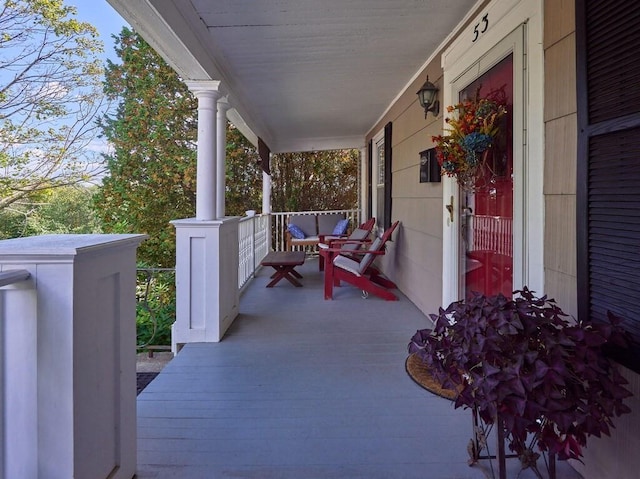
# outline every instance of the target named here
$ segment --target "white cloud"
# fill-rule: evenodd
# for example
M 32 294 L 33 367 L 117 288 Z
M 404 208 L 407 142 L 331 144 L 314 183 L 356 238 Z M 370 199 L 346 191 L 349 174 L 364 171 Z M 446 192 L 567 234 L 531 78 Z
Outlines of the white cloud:
M 109 154 L 113 153 L 113 147 L 107 140 L 98 138 L 94 138 L 85 146 L 85 150 L 97 153 L 104 154 Z
M 39 92 L 40 96 L 49 98 L 54 99 L 62 99 L 66 96 L 69 91 L 68 87 L 59 82 L 55 81 L 53 82 L 48 82 Z

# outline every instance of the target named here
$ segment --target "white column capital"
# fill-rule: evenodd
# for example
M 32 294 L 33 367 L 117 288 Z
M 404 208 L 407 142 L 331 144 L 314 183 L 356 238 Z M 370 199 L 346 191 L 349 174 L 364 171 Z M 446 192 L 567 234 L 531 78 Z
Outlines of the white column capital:
M 225 96 L 218 99 L 218 111 L 221 111 L 227 113 L 225 112 L 232 108 L 228 100 L 228 96 Z
M 188 88 L 196 97 L 200 98 L 201 96 L 206 97 L 211 97 L 217 99 L 222 96 L 222 92 L 220 91 L 221 85 L 221 81 L 211 80 L 190 80 L 185 82 Z

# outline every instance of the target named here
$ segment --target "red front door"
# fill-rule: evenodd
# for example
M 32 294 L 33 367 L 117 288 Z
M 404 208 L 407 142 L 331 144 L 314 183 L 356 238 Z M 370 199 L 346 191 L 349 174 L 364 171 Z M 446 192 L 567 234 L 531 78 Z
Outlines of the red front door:
M 513 290 L 513 124 L 512 116 L 513 108 L 513 54 L 511 54 L 466 87 L 460 93 L 460 99 L 471 97 L 490 98 L 498 96 L 504 99 L 508 113 L 501 120 L 500 131 L 488 153 L 486 160 L 486 166 L 476 181 L 475 188 L 461 191 L 462 216 L 461 231 L 462 236 L 461 247 L 463 281 L 465 297 L 476 291 L 489 295 L 501 293 L 510 298 Z

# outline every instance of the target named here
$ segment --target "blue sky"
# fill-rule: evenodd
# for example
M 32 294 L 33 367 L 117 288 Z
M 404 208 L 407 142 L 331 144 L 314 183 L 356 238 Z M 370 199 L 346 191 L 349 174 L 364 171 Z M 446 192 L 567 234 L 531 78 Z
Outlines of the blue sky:
M 64 0 L 66 5 L 70 5 L 77 8 L 77 13 L 76 18 L 80 21 L 84 21 L 93 25 L 98 31 L 101 39 L 104 44 L 104 52 L 102 56 L 106 60 L 108 58 L 115 62 L 119 62 L 114 50 L 114 42 L 112 36 L 119 34 L 123 26 L 128 25 L 122 18 L 111 6 L 106 0 Z M 86 149 L 94 152 L 103 153 L 109 150 L 108 144 L 104 138 L 96 138 L 90 142 Z
M 77 19 L 81 21 L 85 21 L 96 27 L 100 34 L 100 38 L 104 44 L 104 54 L 105 58 L 116 59 L 114 48 L 114 44 L 111 34 L 118 34 L 127 23 L 122 18 L 111 6 L 106 0 L 65 0 L 65 4 L 73 6 L 77 8 Z

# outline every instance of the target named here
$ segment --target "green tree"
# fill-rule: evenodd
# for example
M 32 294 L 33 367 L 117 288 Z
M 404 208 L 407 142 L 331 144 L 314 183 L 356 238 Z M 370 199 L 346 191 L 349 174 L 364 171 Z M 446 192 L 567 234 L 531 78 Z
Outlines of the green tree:
M 197 112 L 197 101 L 180 78 L 152 48 L 138 34 L 125 27 L 116 39 L 116 52 L 122 63 L 108 62 L 105 77 L 105 91 L 109 99 L 119 102 L 114 114 L 105 115 L 101 122 L 102 131 L 113 147 L 113 153 L 107 156 L 107 173 L 95 203 L 105 232 L 134 233 L 146 233 L 151 237 L 139 248 L 139 257 L 143 263 L 154 266 L 171 267 L 175 264 L 175 232 L 170 220 L 195 216 Z M 256 208 L 261 204 L 261 174 L 257 162 L 258 154 L 249 141 L 232 125 L 228 122 L 226 153 L 226 215 L 243 215 L 247 209 Z
M 100 233 L 101 230 L 98 219 L 93 208 L 93 197 L 97 190 L 96 186 L 88 187 L 69 186 L 60 188 L 50 189 L 45 192 L 45 202 L 41 205 L 36 214 L 29 218 L 30 229 L 36 234 L 77 234 Z
M 93 209 L 93 196 L 97 187 L 65 186 L 41 191 L 33 194 L 25 201 L 17 201 L 0 211 L 0 239 L 45 234 L 76 234 L 97 233 L 102 232 L 96 215 Z
M 105 78 L 105 92 L 110 99 L 119 101 L 115 114 L 106 115 L 101 122 L 103 133 L 113 147 L 113 153 L 106 156 L 108 173 L 96 198 L 96 204 L 105 232 L 132 233 L 146 233 L 151 237 L 140 246 L 139 257 L 142 262 L 153 266 L 172 267 L 175 263 L 175 231 L 169 220 L 194 216 L 195 212 L 197 111 L 196 100 L 179 77 L 139 35 L 125 27 L 116 38 L 116 53 L 123 63 L 119 64 L 108 61 Z
M 305 153 L 291 153 L 274 155 L 271 162 L 272 184 L 272 211 L 297 211 L 351 209 L 357 208 L 358 198 L 358 174 L 359 154 L 358 150 L 333 150 Z
M 0 5 L 0 170 L 0 211 L 17 202 L 25 202 L 34 197 L 34 193 L 55 187 L 80 183 L 99 171 L 99 160 L 85 147 L 97 135 L 96 116 L 102 105 L 101 79 L 103 72 L 96 54 L 103 50 L 94 27 L 75 18 L 76 8 L 63 5 L 63 0 L 4 0 Z
M 24 200 L 19 200 L 4 208 L 0 209 L 0 239 L 6 239 L 30 236 L 34 234 L 32 227 L 33 222 L 29 220 L 32 216 L 37 215 L 37 211 L 44 203 L 45 190 L 37 192 L 33 192 L 29 197 Z
M 259 155 L 255 148 L 233 124 L 228 123 L 226 135 L 227 140 L 226 149 L 226 180 L 225 203 L 225 214 L 231 216 L 243 216 L 247 210 L 253 209 L 261 212 L 262 198 L 262 171 L 258 163 Z

